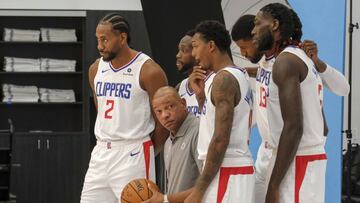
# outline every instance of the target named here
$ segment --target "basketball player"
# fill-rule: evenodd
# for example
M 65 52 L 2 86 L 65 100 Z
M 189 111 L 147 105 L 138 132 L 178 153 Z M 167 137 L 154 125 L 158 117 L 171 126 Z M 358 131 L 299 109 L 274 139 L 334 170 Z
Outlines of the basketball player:
M 177 69 L 179 72 L 187 74 L 188 76 L 193 72 L 193 68 L 195 65 L 195 60 L 193 56 L 191 55 L 192 51 L 191 39 L 194 34 L 194 30 L 189 30 L 186 34 L 180 41 L 178 47 L 178 52 L 176 56 L 176 65 Z M 191 112 L 197 117 L 199 117 L 201 113 L 195 94 L 189 86 L 189 77 L 187 77 L 178 84 L 177 87 L 180 97 L 185 99 L 186 100 L 186 104 L 189 112 Z
M 153 95 L 158 88 L 167 85 L 167 79 L 162 69 L 152 60 L 148 56 L 129 47 L 130 39 L 130 25 L 123 17 L 116 13 L 106 15 L 100 20 L 96 29 L 96 35 L 98 42 L 98 48 L 101 58 L 96 60 L 89 69 L 89 80 L 94 96 L 95 104 L 97 108 L 97 117 L 95 127 L 95 132 L 97 143 L 93 151 L 85 179 L 80 202 L 102 202 L 117 203 L 123 188 L 129 181 L 138 178 L 147 178 L 155 180 L 154 167 L 154 155 L 152 143 L 149 135 L 155 130 L 154 140 L 156 145 L 166 140 L 168 133 L 161 125 L 155 125 L 150 104 Z
M 152 103 L 154 111 L 159 121 L 166 129 L 170 131 L 170 135 L 164 146 L 164 157 L 166 172 L 166 183 L 167 193 L 177 193 L 193 187 L 202 167 L 202 163 L 198 158 L 197 145 L 198 141 L 199 123 L 199 119 L 187 111 L 186 102 L 184 98 L 181 98 L 175 88 L 167 86 L 157 90 L 153 98 Z
M 264 76 L 263 80 L 269 80 L 267 96 L 261 97 L 260 101 L 267 109 L 268 124 L 270 132 L 264 136 L 273 154 L 269 166 L 270 170 L 267 177 L 268 185 L 266 202 L 324 202 L 326 159 L 324 147 L 324 125 L 322 111 L 322 82 L 313 62 L 301 48 L 292 45 L 291 38 L 295 31 L 292 12 L 285 6 L 278 3 L 272 3 L 262 8 L 255 17 L 255 26 L 252 32 L 254 35 L 253 40 L 258 50 L 264 52 L 266 56 L 276 56 L 272 71 L 272 77 Z
M 224 26 L 216 21 L 204 21 L 197 25 L 194 36 L 192 40 L 193 50 L 193 55 L 202 69 L 214 71 L 216 75 L 211 78 L 202 91 L 205 96 L 205 101 L 201 115 L 198 148 L 199 158 L 204 161 L 204 167 L 190 195 L 185 201 L 186 203 L 195 202 L 252 202 L 254 181 L 254 169 L 251 154 L 248 148 L 248 141 L 252 101 L 252 96 L 248 81 L 248 76 L 245 70 L 235 66 L 227 52 L 230 46 L 231 40 L 229 35 Z M 195 81 L 190 85 L 194 89 L 200 89 L 199 81 Z M 230 181 L 232 187 L 227 187 Z
M 149 203 L 159 202 L 163 200 L 173 203 L 178 202 L 192 203 L 209 202 L 226 203 L 252 202 L 254 185 L 254 172 L 253 161 L 248 146 L 248 140 L 251 117 L 252 96 L 248 81 L 248 77 L 246 70 L 235 66 L 232 61 L 227 51 L 230 47 L 231 40 L 225 26 L 216 21 L 203 21 L 196 26 L 195 30 L 195 34 L 192 39 L 193 50 L 192 54 L 197 61 L 203 72 L 199 71 L 199 77 L 193 77 L 190 81 L 190 85 L 196 94 L 204 94 L 196 97 L 205 97 L 204 104 L 200 100 L 198 105 L 203 105 L 202 113 L 200 117 L 200 125 L 198 147 L 199 159 L 204 160 L 204 167 L 194 187 L 190 189 L 180 193 L 168 195 L 166 199 L 159 193 L 155 192 L 154 197 L 150 200 L 144 202 Z M 216 72 L 205 78 L 207 69 Z
M 254 15 L 244 15 L 239 18 L 234 25 L 231 34 L 232 38 L 238 46 L 243 56 L 253 63 L 258 63 L 261 57 L 259 65 L 259 69 L 253 72 L 258 72 L 258 77 L 256 77 L 255 100 L 254 110 L 256 114 L 257 126 L 262 137 L 267 137 L 264 135 L 269 133 L 269 128 L 267 118 L 266 105 L 263 104 L 260 99 L 264 96 L 261 90 L 265 90 L 267 92 L 269 81 L 267 78 L 271 77 L 272 66 L 275 59 L 273 58 L 269 60 L 268 57 L 262 57 L 263 54 L 257 51 L 252 41 L 252 37 L 251 32 L 254 27 Z M 317 45 L 312 41 L 306 39 L 303 43 L 302 47 L 311 58 L 315 64 L 321 78 L 327 87 L 336 94 L 342 96 L 348 94 L 349 90 L 349 85 L 344 76 L 339 72 L 323 62 L 317 57 Z M 260 203 L 265 202 L 266 189 L 265 184 L 266 171 L 268 168 L 269 161 L 272 153 L 270 149 L 266 148 L 267 142 L 263 140 L 259 148 L 255 164 L 256 172 L 256 176 L 254 197 L 255 203 Z M 301 23 L 295 12 L 294 21 L 298 30 L 294 32 L 293 37 L 292 35 L 293 40 L 300 40 L 302 35 L 301 30 Z

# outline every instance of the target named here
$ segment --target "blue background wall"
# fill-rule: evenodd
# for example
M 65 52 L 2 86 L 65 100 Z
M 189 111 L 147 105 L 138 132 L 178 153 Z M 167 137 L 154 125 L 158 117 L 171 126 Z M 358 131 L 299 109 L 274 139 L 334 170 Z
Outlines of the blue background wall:
M 288 0 L 294 10 L 298 13 L 303 25 L 303 39 L 309 39 L 313 40 L 317 43 L 319 51 L 319 57 L 334 67 L 343 72 L 344 68 L 345 33 L 346 29 L 345 22 L 346 3 L 345 0 Z M 336 203 L 341 202 L 341 187 L 342 147 L 342 136 L 341 132 L 342 128 L 342 97 L 337 96 L 326 89 L 324 96 L 324 103 L 325 113 L 329 128 L 329 133 L 326 146 L 328 161 L 326 179 L 326 203 Z M 254 157 L 256 157 L 257 148 L 260 142 L 257 130 L 253 129 L 252 136 L 251 149 L 253 153 Z

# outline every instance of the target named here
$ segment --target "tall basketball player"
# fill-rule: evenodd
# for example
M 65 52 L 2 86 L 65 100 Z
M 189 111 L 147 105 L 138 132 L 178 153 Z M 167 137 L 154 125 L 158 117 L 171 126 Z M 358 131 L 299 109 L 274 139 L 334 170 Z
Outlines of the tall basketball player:
M 270 170 L 267 176 L 268 186 L 266 198 L 266 202 L 276 203 L 281 202 L 324 202 L 326 159 L 324 147 L 324 127 L 322 111 L 322 82 L 313 62 L 301 48 L 292 45 L 291 37 L 294 32 L 293 15 L 287 7 L 278 3 L 265 5 L 257 14 L 255 20 L 255 26 L 252 32 L 254 35 L 253 40 L 258 50 L 264 52 L 268 56 L 276 57 L 272 71 L 272 77 L 269 77 L 268 96 L 261 101 L 267 105 L 267 112 L 269 132 L 265 138 L 268 142 L 268 147 L 273 150 L 269 166 Z
M 211 77 L 205 85 L 204 90 L 199 84 L 200 80 L 191 82 L 191 87 L 198 92 L 202 92 L 205 96 L 205 101 L 203 105 L 202 114 L 200 118 L 200 125 L 198 146 L 199 158 L 204 161 L 204 168 L 191 193 L 185 201 L 186 203 L 193 202 L 252 202 L 254 181 L 254 172 L 253 161 L 248 146 L 248 139 L 251 116 L 252 96 L 248 81 L 248 76 L 245 70 L 234 65 L 227 52 L 230 46 L 231 40 L 228 32 L 223 25 L 215 21 L 204 21 L 197 25 L 194 36 L 192 40 L 193 50 L 193 55 L 202 69 L 207 70 L 211 70 L 215 72 L 214 77 Z
M 101 57 L 92 64 L 89 70 L 89 79 L 97 109 L 97 117 L 95 127 L 95 134 L 98 142 L 93 150 L 85 180 L 81 197 L 81 202 L 102 202 L 117 203 L 123 188 L 130 180 L 137 178 L 149 178 L 154 180 L 155 176 L 154 165 L 154 153 L 150 133 L 155 132 L 152 137 L 155 145 L 163 143 L 167 139 L 168 132 L 154 121 L 150 104 L 153 95 L 158 88 L 167 85 L 167 79 L 162 69 L 146 55 L 129 47 L 130 39 L 130 25 L 123 17 L 116 13 L 106 15 L 100 20 L 96 29 L 96 35 L 98 42 L 98 49 Z
M 256 77 L 256 86 L 254 100 L 254 109 L 257 126 L 261 136 L 265 138 L 268 133 L 270 132 L 268 123 L 266 99 L 261 99 L 268 96 L 268 90 L 273 64 L 276 58 L 269 56 L 262 57 L 262 53 L 256 50 L 255 44 L 253 44 L 251 31 L 254 27 L 255 15 L 244 15 L 239 18 L 234 25 L 231 34 L 232 38 L 240 49 L 243 56 L 253 63 L 258 63 L 259 67 L 255 73 L 258 73 L 253 77 Z M 344 76 L 339 72 L 321 60 L 318 56 L 318 51 L 316 43 L 310 40 L 306 40 L 300 44 L 302 48 L 313 61 L 325 86 L 329 88 L 329 90 L 340 96 L 346 96 L 349 92 L 349 84 Z M 272 153 L 272 150 L 267 148 L 268 142 L 262 138 L 262 142 L 258 150 L 257 157 L 255 164 L 256 171 L 254 199 L 255 203 L 261 203 L 265 202 L 266 188 L 265 181 L 266 173 Z M 302 28 L 301 22 L 296 13 L 293 13 L 294 15 L 295 30 L 292 36 L 292 40 L 300 41 L 302 36 L 301 28 Z

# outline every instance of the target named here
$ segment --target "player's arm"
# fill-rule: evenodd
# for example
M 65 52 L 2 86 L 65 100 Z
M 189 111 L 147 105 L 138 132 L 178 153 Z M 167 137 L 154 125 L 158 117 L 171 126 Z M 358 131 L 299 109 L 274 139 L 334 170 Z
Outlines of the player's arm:
M 247 72 L 250 77 L 255 78 L 257 74 L 258 68 L 259 67 L 247 67 L 245 68 Z
M 328 135 L 328 131 L 329 131 L 326 119 L 323 108 L 322 109 L 323 120 L 324 128 L 324 136 L 327 136 Z
M 212 84 L 211 99 L 215 107 L 215 124 L 214 133 L 208 148 L 208 150 L 204 168 L 197 181 L 194 187 L 192 194 L 187 198 L 185 202 L 201 202 L 202 198 L 211 182 L 212 182 L 218 171 L 220 167 L 224 157 L 227 148 L 229 143 L 233 120 L 234 109 L 236 101 L 240 99 L 239 89 L 239 85 L 235 78 L 227 71 L 219 71 L 215 77 Z
M 265 202 L 269 203 L 278 202 L 279 194 L 279 187 L 295 156 L 303 133 L 303 117 L 300 86 L 301 70 L 306 70 L 305 64 L 297 57 L 294 54 L 284 53 L 279 55 L 274 65 L 273 72 L 273 80 L 278 87 L 281 112 L 284 124 L 278 146 L 278 149 L 274 167 L 271 175 Z
M 308 40 L 304 40 L 301 44 L 302 49 L 306 52 L 307 55 L 311 58 L 315 65 L 317 70 L 320 74 L 319 74 L 325 86 L 329 88 L 332 92 L 340 96 L 344 96 L 348 95 L 350 90 L 350 86 L 347 80 L 344 75 L 334 68 L 322 61 L 318 56 L 318 50 L 317 45 L 314 41 Z
M 338 95 L 339 96 L 346 96 L 349 94 L 350 90 L 350 86 L 347 80 L 344 75 L 334 68 L 333 68 L 327 64 L 324 65 L 327 67 L 325 71 L 319 74 L 325 86 L 329 88 L 330 91 Z
M 94 105 L 95 103 L 96 110 L 97 108 L 97 99 L 95 90 L 94 85 L 94 79 L 96 75 L 98 68 L 99 63 L 99 59 L 98 59 L 92 64 L 91 64 L 88 72 L 89 82 L 91 89 L 93 93 Z
M 168 83 L 165 73 L 159 65 L 152 60 L 147 60 L 143 65 L 140 75 L 140 84 L 143 89 L 147 92 L 149 96 L 150 102 L 151 103 L 154 93 L 161 87 L 166 86 Z M 160 124 L 153 111 L 152 109 L 152 114 L 155 121 L 156 122 L 155 127 L 154 133 L 152 137 L 152 141 L 154 145 L 155 153 L 155 155 L 159 153 L 161 151 L 164 144 L 169 135 L 169 132 Z

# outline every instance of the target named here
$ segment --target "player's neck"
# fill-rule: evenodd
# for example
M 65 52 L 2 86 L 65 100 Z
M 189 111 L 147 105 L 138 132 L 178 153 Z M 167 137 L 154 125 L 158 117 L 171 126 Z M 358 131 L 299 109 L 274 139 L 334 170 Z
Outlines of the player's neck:
M 277 56 L 282 51 L 281 46 L 281 42 L 282 41 L 278 40 L 274 42 L 272 48 L 269 50 L 265 51 L 265 55 L 267 59 L 268 58 L 273 56 Z
M 220 55 L 214 62 L 212 68 L 213 71 L 216 72 L 226 67 L 230 66 L 234 66 L 234 63 L 233 62 L 227 53 Z
M 138 53 L 138 52 L 132 49 L 128 48 L 126 48 L 119 53 L 117 57 L 116 57 L 112 60 L 111 61 L 112 66 L 116 69 L 121 67 L 127 64 L 132 60 L 135 58 Z

